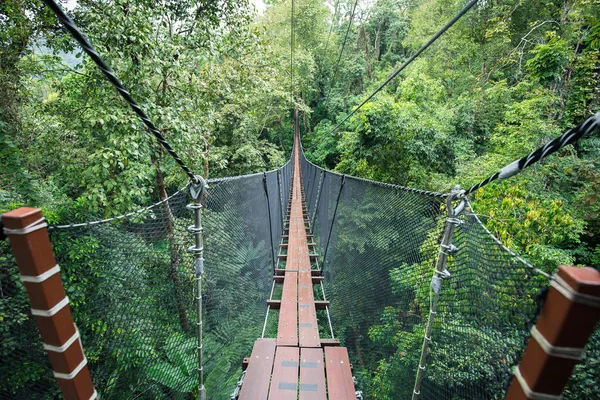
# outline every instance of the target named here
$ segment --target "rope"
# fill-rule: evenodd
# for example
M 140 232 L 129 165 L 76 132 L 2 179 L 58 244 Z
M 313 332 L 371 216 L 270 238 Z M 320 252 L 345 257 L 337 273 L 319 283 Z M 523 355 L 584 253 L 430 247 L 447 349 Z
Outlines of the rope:
M 269 195 L 267 181 L 267 174 L 266 171 L 263 175 L 263 186 L 266 200 L 267 204 L 268 219 L 269 227 L 269 232 L 271 248 L 272 260 L 273 269 L 273 273 L 275 273 L 275 258 L 273 242 L 273 233 L 272 226 L 271 211 Z
M 291 18 L 290 25 L 291 23 L 290 40 L 290 92 L 292 104 L 294 101 L 294 92 L 293 79 L 294 71 L 293 67 L 294 61 L 294 36 L 295 32 L 294 31 L 294 27 L 295 23 L 294 18 L 295 5 L 294 0 L 291 0 Z
M 78 41 L 82 48 L 90 57 L 123 98 L 140 118 L 163 147 L 173 158 L 188 176 L 193 183 L 197 184 L 200 182 L 185 163 L 181 159 L 167 141 L 158 129 L 123 86 L 121 82 L 110 67 L 105 63 L 85 36 L 81 32 L 69 16 L 67 16 L 59 5 L 53 0 L 43 0 L 74 38 Z
M 346 32 L 343 42 L 336 64 L 334 68 L 334 75 L 330 83 L 328 92 L 327 93 L 327 98 L 332 88 L 335 83 L 337 77 L 339 66 L 345 47 L 350 30 L 352 26 L 352 22 L 354 17 L 356 8 L 357 6 L 358 0 L 356 0 L 354 3 Z M 328 100 L 326 98 L 325 102 Z
M 325 49 L 324 52 L 326 55 L 327 51 L 331 33 L 332 31 L 335 20 L 336 20 L 339 7 L 339 1 L 335 3 L 334 10 L 334 14 L 330 28 L 328 32 Z
M 369 101 L 401 72 L 419 56 L 453 25 L 479 1 L 477 0 L 471 0 L 468 4 L 445 25 L 401 66 L 397 69 L 373 92 L 357 107 L 351 112 L 340 122 L 320 139 L 316 144 L 317 145 L 321 143 L 325 138 L 334 132 L 346 121 Z
M 158 202 L 143 208 L 125 214 L 110 218 L 106 219 L 92 221 L 81 223 L 77 223 L 61 225 L 49 225 L 47 230 L 62 229 L 66 229 L 82 227 L 96 225 L 105 223 L 130 217 L 135 215 L 140 214 L 166 202 L 170 200 L 174 197 L 178 195 L 185 190 L 186 190 L 189 185 L 189 183 L 181 189 L 166 198 L 163 199 Z
M 504 167 L 499 171 L 467 190 L 463 195 L 466 196 L 494 181 L 500 179 L 506 179 L 519 173 L 524 169 L 536 163 L 566 146 L 577 141 L 600 127 L 600 112 L 599 112 L 574 128 L 570 129 L 560 136 L 549 142 L 545 145 L 532 152 L 528 155 L 512 162 Z
M 329 246 L 333 228 L 335 221 L 336 216 L 338 207 L 345 181 L 345 175 L 341 176 L 340 186 L 334 210 L 330 227 L 327 240 L 325 247 L 321 269 L 323 271 Z
M 551 275 L 536 267 L 531 264 L 514 252 L 512 250 L 502 243 L 502 241 L 495 236 L 479 218 L 473 210 L 472 206 L 468 199 L 466 199 L 466 203 L 468 207 L 471 211 L 470 215 L 472 215 L 481 228 L 490 236 L 492 240 L 504 250 L 521 263 L 526 267 L 547 278 L 552 279 Z

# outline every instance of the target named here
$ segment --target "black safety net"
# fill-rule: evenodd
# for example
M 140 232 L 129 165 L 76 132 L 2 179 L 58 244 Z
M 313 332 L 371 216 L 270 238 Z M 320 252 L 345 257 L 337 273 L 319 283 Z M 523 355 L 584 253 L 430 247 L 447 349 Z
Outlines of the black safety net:
M 324 286 L 315 285 L 315 300 L 330 300 L 330 309 L 317 311 L 321 339 L 337 338 L 349 351 L 357 387 L 365 399 L 408 399 L 412 397 L 433 297 L 431 284 L 447 214 L 447 196 L 337 174 L 312 165 L 301 152 L 301 169 L 308 217 L 318 257 L 312 267 L 323 270 Z M 195 224 L 187 187 L 167 199 L 139 211 L 109 220 L 49 227 L 51 241 L 76 324 L 79 330 L 95 387 L 101 399 L 186 399 L 198 396 L 195 285 L 194 255 L 187 251 L 195 243 L 188 227 Z M 550 278 L 505 247 L 486 229 L 468 203 L 458 217 L 446 268 L 448 273 L 441 286 L 418 398 L 422 399 L 502 399 L 524 350 Z M 204 230 L 203 325 L 204 384 L 209 399 L 229 399 L 242 375 L 242 359 L 249 356 L 255 339 L 277 335 L 277 310 L 267 311 L 267 298 L 278 299 L 280 289 L 271 278 L 286 247 L 281 236 L 287 212 L 293 165 L 289 162 L 279 170 L 238 177 L 210 180 L 202 221 Z M 7 241 L 0 241 L 0 314 L 3 343 L 0 349 L 0 399 L 56 399 L 60 394 Z M 565 393 L 565 399 L 592 398 L 597 394 L 598 358 L 598 331 Z M 587 390 L 582 398 L 570 387 Z
M 359 388 L 367 399 L 408 399 L 412 397 L 432 296 L 430 287 L 443 229 L 446 222 L 446 200 L 443 195 L 345 176 L 321 169 L 302 157 L 301 165 L 309 212 L 325 277 L 334 333 L 349 350 Z M 539 302 L 538 295 L 549 283 L 548 278 L 508 251 L 490 235 L 468 206 L 461 214 L 452 241 L 458 250 L 450 256 L 447 267 L 450 276 L 442 282 L 422 384 L 419 399 L 502 399 L 526 344 Z
M 174 194 L 167 200 L 126 216 L 106 221 L 49 227 L 50 238 L 76 325 L 79 331 L 95 387 L 101 399 L 180 399 L 197 397 L 198 387 L 194 256 L 187 251 L 194 242 L 188 227 L 194 223 L 193 212 L 186 207 L 191 201 L 187 188 Z M 205 273 L 203 279 L 203 344 L 204 384 L 210 399 L 229 399 L 241 374 L 242 360 L 250 353 L 254 340 L 260 336 L 280 236 L 291 182 L 291 162 L 278 170 L 239 177 L 209 180 L 206 207 L 203 211 Z M 1 241 L 0 256 L 2 287 L 0 303 L 0 317 L 11 323 L 3 324 L 0 370 L 0 399 L 55 399 L 61 396 L 34 320 L 30 312 L 30 305 L 7 241 Z

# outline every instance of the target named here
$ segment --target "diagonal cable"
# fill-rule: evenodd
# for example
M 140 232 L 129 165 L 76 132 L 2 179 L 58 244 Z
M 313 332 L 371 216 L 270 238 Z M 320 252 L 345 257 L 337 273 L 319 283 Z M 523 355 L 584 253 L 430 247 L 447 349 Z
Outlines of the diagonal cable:
M 183 162 L 158 129 L 125 88 L 112 69 L 105 63 L 89 41 L 81 32 L 72 20 L 54 0 L 43 0 L 74 38 L 78 41 L 82 48 L 90 57 L 133 110 L 140 118 L 163 147 L 173 158 L 188 176 L 193 183 L 198 184 L 199 181 L 187 165 Z
M 566 146 L 575 142 L 594 131 L 600 128 L 600 112 L 599 112 L 582 123 L 564 133 L 526 156 L 514 161 L 484 180 L 465 191 L 464 196 L 468 195 L 488 184 L 492 181 L 506 179 L 520 173 L 524 169 L 561 149 Z
M 347 40 L 352 24 L 354 18 L 355 12 L 357 6 L 358 0 L 355 0 L 352 10 L 345 36 L 342 45 L 336 64 L 334 68 L 334 75 L 330 83 L 329 88 L 327 95 L 328 96 L 332 88 L 335 83 L 337 77 L 339 66 L 345 47 Z
M 333 128 L 324 135 L 315 145 L 319 144 L 328 136 L 334 132 L 346 121 L 369 101 L 401 72 L 419 56 L 453 25 L 476 4 L 478 3 L 478 0 L 471 0 L 468 4 L 445 25 L 401 66 L 397 69 L 373 92 L 358 106 Z

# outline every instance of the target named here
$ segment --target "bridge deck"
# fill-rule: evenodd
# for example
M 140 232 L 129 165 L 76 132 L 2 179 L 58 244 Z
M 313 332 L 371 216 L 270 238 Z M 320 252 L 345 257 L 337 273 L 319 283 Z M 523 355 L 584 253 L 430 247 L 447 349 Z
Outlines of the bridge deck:
M 255 343 L 247 368 L 240 393 L 240 400 L 344 400 L 355 400 L 356 396 L 347 349 L 343 347 L 338 347 L 338 342 L 332 339 L 320 339 L 316 309 L 326 307 L 329 303 L 322 301 L 315 302 L 313 282 L 321 282 L 321 272 L 312 268 L 311 261 L 314 257 L 308 248 L 314 249 L 314 244 L 307 241 L 313 237 L 307 234 L 307 228 L 298 152 L 294 156 L 294 173 L 286 226 L 282 239 L 288 241 L 280 247 L 288 252 L 278 258 L 285 263 L 284 269 L 280 266 L 273 278 L 275 282 L 283 284 L 282 296 L 280 301 L 269 300 L 271 307 L 279 307 L 278 333 L 276 339 L 258 339 Z M 296 135 L 296 149 L 300 148 Z

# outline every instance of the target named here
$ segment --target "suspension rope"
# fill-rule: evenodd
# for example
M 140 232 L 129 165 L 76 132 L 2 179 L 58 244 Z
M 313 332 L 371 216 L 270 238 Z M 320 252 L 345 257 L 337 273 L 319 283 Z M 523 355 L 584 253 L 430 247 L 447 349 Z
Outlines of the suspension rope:
M 465 191 L 464 196 L 467 196 L 475 191 L 496 180 L 506 179 L 519 173 L 524 169 L 536 163 L 566 146 L 577 141 L 600 127 L 600 111 L 577 126 L 565 132 L 565 133 L 532 152 L 528 155 L 512 162 L 504 167 L 499 171 Z
M 159 130 L 135 101 L 123 85 L 112 69 L 105 63 L 89 41 L 81 32 L 71 19 L 54 0 L 44 0 L 44 2 L 53 12 L 73 37 L 78 41 L 82 48 L 94 62 L 133 110 L 140 118 L 163 147 L 171 156 L 189 177 L 192 182 L 196 184 L 201 181 L 192 173 L 189 167 L 185 164 L 166 140 Z
M 315 145 L 319 144 L 328 136 L 334 132 L 345 122 L 369 101 L 402 71 L 418 57 L 465 14 L 476 4 L 478 3 L 478 0 L 471 0 L 470 2 L 430 39 L 401 66 L 397 69 L 374 91 L 358 106 L 345 117 L 333 128 L 324 135 Z
M 327 93 L 327 97 L 325 101 L 326 102 L 330 92 L 332 88 L 335 83 L 337 77 L 339 66 L 345 47 L 350 30 L 352 26 L 352 22 L 354 18 L 355 12 L 357 6 L 358 0 L 355 0 L 351 13 L 348 25 L 339 55 L 336 64 L 334 68 L 334 74 L 332 79 L 329 85 L 329 88 Z
M 321 268 L 322 272 L 324 270 L 326 258 L 332 234 L 333 227 L 334 225 L 338 207 L 345 181 L 346 176 L 342 174 L 340 181 L 340 187 L 337 198 L 330 226 L 326 243 L 324 251 L 323 259 Z
M 291 0 L 291 16 L 290 25 L 291 23 L 290 32 L 290 92 L 292 104 L 294 103 L 294 67 L 293 69 L 294 61 L 294 45 L 295 33 L 294 29 L 295 22 L 294 17 L 295 5 L 294 0 Z
M 327 37 L 326 44 L 324 52 L 326 54 L 328 47 L 329 42 L 331 33 L 332 31 L 335 20 L 336 20 L 339 7 L 339 1 L 337 1 L 334 6 L 334 13 L 331 25 L 330 26 Z

